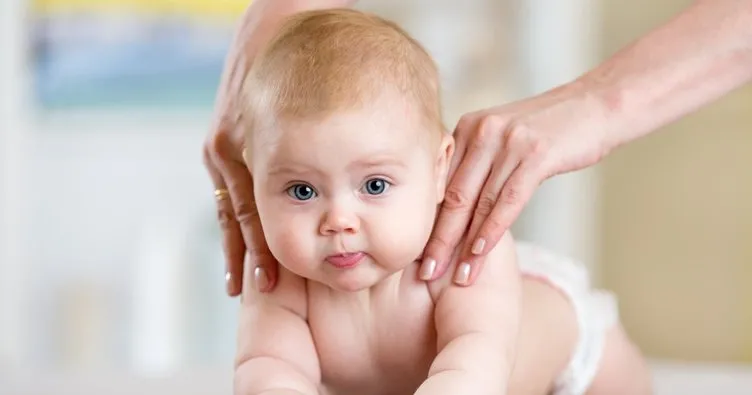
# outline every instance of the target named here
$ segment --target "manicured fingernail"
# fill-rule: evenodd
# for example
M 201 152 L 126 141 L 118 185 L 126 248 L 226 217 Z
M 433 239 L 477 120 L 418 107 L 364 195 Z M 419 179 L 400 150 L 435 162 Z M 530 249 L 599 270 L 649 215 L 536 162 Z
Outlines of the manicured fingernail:
M 268 285 L 268 278 L 265 271 L 262 267 L 259 266 L 254 268 L 253 274 L 254 280 L 254 284 L 257 290 L 261 291 L 265 290 Z
M 226 272 L 225 277 L 226 286 L 226 290 L 229 295 L 234 295 L 234 285 L 232 281 L 232 276 L 230 272 Z
M 433 258 L 425 259 L 421 265 L 420 272 L 420 280 L 430 280 L 433 276 L 436 268 L 437 262 Z
M 471 270 L 471 265 L 466 262 L 460 265 L 455 275 L 455 279 L 454 280 L 456 284 L 461 285 L 466 285 L 469 279 Z
M 481 238 L 480 238 L 475 241 L 475 242 L 472 248 L 472 254 L 476 255 L 480 255 L 483 251 L 486 243 L 485 239 Z

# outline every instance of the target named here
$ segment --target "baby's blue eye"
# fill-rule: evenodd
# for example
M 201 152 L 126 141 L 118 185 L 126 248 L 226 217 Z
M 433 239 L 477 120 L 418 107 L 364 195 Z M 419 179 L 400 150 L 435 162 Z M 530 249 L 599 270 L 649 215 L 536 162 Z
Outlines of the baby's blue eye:
M 305 184 L 297 184 L 290 187 L 287 191 L 288 195 L 295 199 L 303 201 L 309 200 L 315 197 L 316 193 L 313 188 Z
M 367 181 L 364 186 L 365 193 L 372 195 L 379 195 L 384 193 L 389 188 L 390 184 L 389 182 L 383 179 L 379 178 L 374 178 Z

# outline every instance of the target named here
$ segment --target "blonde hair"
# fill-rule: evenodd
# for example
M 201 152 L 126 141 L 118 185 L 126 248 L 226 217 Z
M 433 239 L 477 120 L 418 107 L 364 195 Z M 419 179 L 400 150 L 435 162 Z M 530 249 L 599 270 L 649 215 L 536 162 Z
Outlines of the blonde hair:
M 286 19 L 277 33 L 257 57 L 244 83 L 244 124 L 253 132 L 279 117 L 298 119 L 325 116 L 337 111 L 362 108 L 389 90 L 396 91 L 417 106 L 428 128 L 443 130 L 438 70 L 433 60 L 423 47 L 396 24 L 374 15 L 350 9 L 330 9 L 301 12 Z

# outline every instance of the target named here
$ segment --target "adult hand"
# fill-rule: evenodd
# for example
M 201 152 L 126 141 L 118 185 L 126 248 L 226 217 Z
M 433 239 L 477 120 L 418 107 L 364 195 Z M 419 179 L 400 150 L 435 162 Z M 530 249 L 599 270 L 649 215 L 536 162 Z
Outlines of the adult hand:
M 255 204 L 252 179 L 243 159 L 243 141 L 242 130 L 232 118 L 222 114 L 204 146 L 204 164 L 210 175 L 215 188 L 219 222 L 223 233 L 223 247 L 226 259 L 225 274 L 227 293 L 231 296 L 238 296 L 242 290 L 244 267 L 244 259 L 247 253 L 249 263 L 253 263 L 253 278 L 256 289 L 267 292 L 273 288 L 278 268 L 278 263 L 270 252 L 265 240 Z
M 424 252 L 421 271 L 423 280 L 431 280 L 442 276 L 449 266 L 453 251 L 460 246 L 459 257 L 461 263 L 454 274 L 454 282 L 460 285 L 472 285 L 481 269 L 483 258 L 496 244 L 518 216 L 537 188 L 544 180 L 554 175 L 583 168 L 597 163 L 611 148 L 604 122 L 606 111 L 600 101 L 576 82 L 526 100 L 467 114 L 460 119 L 454 134 L 456 146 L 449 173 L 449 183 L 435 228 Z M 463 238 L 467 241 L 459 244 Z
M 278 263 L 270 252 L 264 237 L 253 194 L 253 182 L 244 158 L 244 133 L 241 124 L 241 91 L 244 77 L 260 44 L 264 42 L 273 31 L 275 21 L 280 19 L 277 15 L 291 7 L 290 2 L 276 2 L 277 9 L 263 1 L 256 1 L 245 13 L 226 60 L 215 103 L 215 118 L 203 148 L 203 162 L 214 184 L 219 220 L 223 235 L 223 247 L 226 260 L 225 273 L 227 292 L 230 296 L 238 296 L 242 291 L 245 257 L 253 268 L 253 282 L 257 290 L 268 291 L 275 286 L 278 268 Z
M 615 147 L 644 136 L 718 98 L 752 80 L 752 2 L 741 3 L 733 0 L 698 0 L 679 15 L 624 48 L 573 83 L 524 101 L 463 116 L 455 132 L 456 152 L 450 171 L 450 182 L 437 225 L 425 250 L 421 277 L 431 280 L 441 276 L 449 265 L 449 258 L 463 236 L 467 239 L 460 251 L 461 264 L 455 274 L 455 283 L 471 285 L 478 275 L 483 258 L 517 217 L 539 184 L 551 176 L 593 165 Z

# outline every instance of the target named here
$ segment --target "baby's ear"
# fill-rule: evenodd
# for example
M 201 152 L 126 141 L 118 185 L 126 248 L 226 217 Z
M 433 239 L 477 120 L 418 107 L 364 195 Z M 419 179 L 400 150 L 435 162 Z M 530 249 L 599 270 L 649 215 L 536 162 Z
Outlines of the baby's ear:
M 437 186 L 437 205 L 443 202 L 448 181 L 448 174 L 454 152 L 455 145 L 453 136 L 448 133 L 443 133 L 442 135 L 435 167 Z

